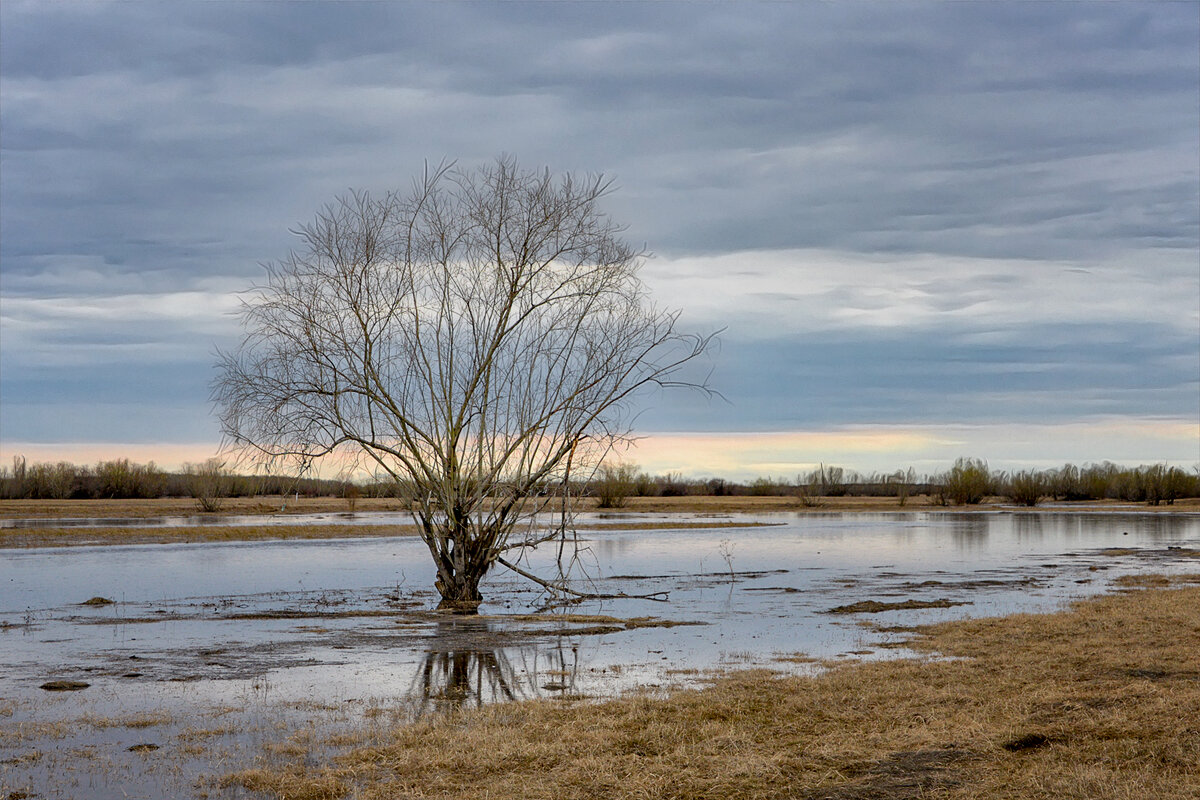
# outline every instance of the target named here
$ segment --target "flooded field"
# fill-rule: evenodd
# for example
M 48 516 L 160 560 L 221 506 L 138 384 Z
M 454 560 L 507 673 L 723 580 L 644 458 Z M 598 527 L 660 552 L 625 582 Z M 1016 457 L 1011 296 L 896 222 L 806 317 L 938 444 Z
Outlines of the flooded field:
M 662 523 L 662 515 L 586 515 L 573 575 L 600 592 L 667 593 L 667 603 L 623 598 L 549 609 L 539 588 L 500 569 L 489 579 L 479 618 L 436 614 L 429 554 L 415 537 L 0 550 L 0 787 L 4 798 L 249 797 L 245 789 L 220 785 L 221 774 L 302 748 L 335 747 L 443 708 L 532 697 L 599 698 L 641 687 L 653 690 L 702 682 L 714 670 L 758 665 L 791 672 L 816 669 L 823 658 L 900 658 L 903 635 L 888 628 L 956 618 L 1058 608 L 1067 601 L 1107 590 L 1121 574 L 1200 570 L 1200 514 L 960 513 L 736 515 L 722 529 L 626 530 L 632 522 Z M 532 572 L 552 574 L 556 555 L 548 545 L 522 562 Z M 390 524 L 396 516 L 330 514 L 329 523 Z M 679 525 L 697 522 L 697 515 L 678 515 Z

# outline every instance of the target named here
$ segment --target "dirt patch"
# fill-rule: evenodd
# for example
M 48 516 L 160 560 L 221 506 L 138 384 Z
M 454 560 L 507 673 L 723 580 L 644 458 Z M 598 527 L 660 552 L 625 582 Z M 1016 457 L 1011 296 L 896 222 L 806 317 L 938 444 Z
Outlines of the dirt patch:
M 942 748 L 901 751 L 862 767 L 862 776 L 840 786 L 808 792 L 797 796 L 805 800 L 914 800 L 938 795 L 961 783 L 961 777 L 956 768 L 963 762 L 974 757 L 971 753 L 951 745 Z
M 1000 747 L 1009 752 L 1019 752 L 1037 749 L 1047 746 L 1052 742 L 1051 738 L 1041 733 L 1028 733 L 1004 742 Z
M 1177 681 L 1200 682 L 1200 671 L 1194 670 L 1177 670 L 1139 667 L 1125 670 L 1124 674 L 1131 678 L 1159 683 L 1168 683 Z
M 968 601 L 952 601 L 944 598 L 930 601 L 910 599 L 898 602 L 883 602 L 875 600 L 867 600 L 828 609 L 825 613 L 838 614 L 865 613 L 877 613 L 896 610 L 904 610 L 938 608 L 946 608 L 972 604 Z

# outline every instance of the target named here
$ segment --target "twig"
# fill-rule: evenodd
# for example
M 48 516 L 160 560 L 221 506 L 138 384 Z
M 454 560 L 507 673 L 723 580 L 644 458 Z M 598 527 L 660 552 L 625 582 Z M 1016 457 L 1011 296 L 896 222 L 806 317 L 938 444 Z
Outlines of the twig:
M 647 594 L 606 593 L 596 593 L 582 592 L 571 588 L 560 582 L 548 581 L 524 570 L 503 558 L 496 558 L 498 563 L 519 575 L 532 581 L 555 593 L 569 594 L 582 599 L 646 599 L 661 602 L 668 602 L 668 592 L 664 591 L 654 592 Z

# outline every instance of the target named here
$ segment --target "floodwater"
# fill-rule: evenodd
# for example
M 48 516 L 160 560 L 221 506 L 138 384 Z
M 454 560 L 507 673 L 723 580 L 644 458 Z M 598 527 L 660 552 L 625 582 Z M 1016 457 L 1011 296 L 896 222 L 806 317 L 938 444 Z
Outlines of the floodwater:
M 0 551 L 0 788 L 40 798 L 256 797 L 237 787 L 220 787 L 214 777 L 297 751 L 314 758 L 334 751 L 330 736 L 408 721 L 444 708 L 535 697 L 604 697 L 635 689 L 701 685 L 715 670 L 753 666 L 792 671 L 815 669 L 795 658 L 902 658 L 901 634 L 879 632 L 861 623 L 908 625 L 974 616 L 1053 610 L 1075 599 L 1107 590 L 1115 577 L 1131 573 L 1195 571 L 1200 564 L 1187 552 L 1200 546 L 1200 515 L 1131 513 L 815 513 L 729 515 L 730 528 L 583 531 L 567 565 L 580 588 L 597 593 L 666 594 L 669 601 L 607 598 L 551 610 L 538 586 L 500 569 L 487 582 L 479 618 L 434 614 L 433 569 L 423 542 L 411 537 L 300 541 L 84 547 Z M 862 601 L 947 601 L 948 607 L 832 615 L 829 609 Z M 521 565 L 548 577 L 557 570 L 558 550 L 545 544 Z M 641 520 L 639 515 L 608 514 L 581 519 L 590 525 Z M 83 690 L 52 692 L 39 687 L 53 679 L 87 683 Z M 376 515 L 358 515 L 364 524 L 377 524 Z M 92 597 L 113 602 L 84 605 Z

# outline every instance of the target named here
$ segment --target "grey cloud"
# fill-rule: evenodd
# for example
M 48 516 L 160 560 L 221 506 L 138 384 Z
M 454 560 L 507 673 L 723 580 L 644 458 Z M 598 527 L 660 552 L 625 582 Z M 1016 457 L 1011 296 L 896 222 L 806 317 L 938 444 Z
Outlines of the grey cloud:
M 1194 102 L 1193 52 L 1177 31 L 1197 24 L 1177 9 L 1008 8 L 751 6 L 753 13 L 721 7 L 507 6 L 306 4 L 280 14 L 276 5 L 185 6 L 182 14 L 118 3 L 91 13 L 8 12 L 5 75 L 9 84 L 36 79 L 40 95 L 66 118 L 27 123 L 21 98 L 7 102 L 5 151 L 54 147 L 48 157 L 84 186 L 73 198 L 83 212 L 124 197 L 135 207 L 166 206 L 152 225 L 231 202 L 242 221 L 280 195 L 297 198 L 291 222 L 339 187 L 379 182 L 381 171 L 402 182 L 422 156 L 484 158 L 504 149 L 569 168 L 603 168 L 617 174 L 626 193 L 613 203 L 635 223 L 630 233 L 664 251 L 691 252 L 807 246 L 1001 255 L 1053 255 L 1116 238 L 1148 235 L 1138 210 L 1150 206 L 1169 212 L 1149 235 L 1177 246 L 1194 246 L 1196 213 L 1187 193 L 1195 183 Z M 1185 170 L 1133 188 L 1064 172 L 1063 158 L 1135 150 Z M 45 194 L 14 195 L 10 206 L 72 205 L 51 165 L 37 163 L 12 186 L 41 185 Z M 111 121 L 95 106 L 111 99 L 68 78 L 109 76 L 108 94 L 148 98 Z M 381 91 L 375 107 L 362 88 L 414 90 L 407 108 Z M 356 91 L 364 97 L 358 108 L 337 108 L 329 99 Z M 66 58 L 73 67 L 32 69 L 50 60 L 45 52 Z M 1011 227 L 1002 239 L 981 234 L 983 227 Z M 813 147 L 819 159 L 795 159 L 788 153 Z
M 737 419 L 769 420 L 768 428 L 783 430 L 874 423 L 897 424 L 988 422 L 1065 422 L 1097 415 L 1175 416 L 1194 404 L 1200 388 L 1200 371 L 1195 362 L 1195 342 L 1171 328 L 1153 324 L 1119 326 L 1089 325 L 1055 325 L 1048 323 L 1027 327 L 1019 341 L 977 342 L 958 333 L 898 332 L 879 338 L 830 333 L 744 342 L 728 339 L 714 361 L 718 385 L 728 404 L 685 394 L 656 397 L 639 422 L 650 430 L 728 430 Z
M 671 256 L 814 247 L 850 253 L 908 253 L 1024 259 L 1034 271 L 1046 260 L 1107 263 L 1167 249 L 1190 254 L 1200 249 L 1200 53 L 1200 21 L 1189 4 L 778 4 L 22 3 L 0 3 L 0 262 L 0 294 L 21 300 L 220 290 L 259 277 L 257 262 L 281 257 L 294 241 L 287 230 L 347 187 L 401 188 L 426 158 L 477 162 L 508 150 L 527 163 L 612 174 L 620 186 L 608 205 L 634 241 Z M 1192 414 L 1195 375 L 1181 369 L 1197 343 L 1170 338 L 1139 355 L 1130 328 L 1041 328 L 1067 352 L 1088 354 L 1080 363 L 1025 349 L 1010 352 L 955 338 L 957 350 L 920 330 L 873 330 L 852 341 L 818 330 L 816 340 L 762 343 L 732 328 L 718 365 L 738 402 L 732 414 L 761 426 L 917 416 L 1034 415 L 1039 408 Z M 126 400 L 113 381 L 136 384 L 139 358 L 202 366 L 226 327 L 152 319 L 38 332 L 6 310 L 3 350 L 5 437 L 13 428 L 13 409 L 73 396 L 69 376 L 37 373 L 13 342 L 29 343 L 41 356 L 95 347 L 120 356 L 109 373 L 87 373 L 87 384 Z M 1003 292 L 1012 271 L 960 291 L 930 282 L 929 311 L 952 314 Z M 685 412 L 645 416 L 656 424 L 727 425 L 722 409 L 691 399 Z M 887 303 L 848 286 L 827 292 L 822 302 L 872 312 Z M 1014 338 L 1029 327 L 1000 326 L 997 330 L 955 322 L 954 334 Z M 147 391 L 178 400 L 172 389 L 152 380 Z M 1100 334 L 1112 340 L 1107 349 L 1090 349 Z M 189 408 L 206 415 L 203 397 Z

